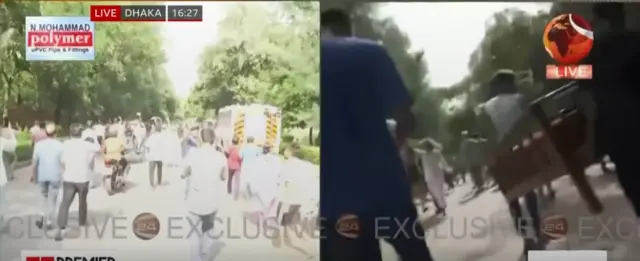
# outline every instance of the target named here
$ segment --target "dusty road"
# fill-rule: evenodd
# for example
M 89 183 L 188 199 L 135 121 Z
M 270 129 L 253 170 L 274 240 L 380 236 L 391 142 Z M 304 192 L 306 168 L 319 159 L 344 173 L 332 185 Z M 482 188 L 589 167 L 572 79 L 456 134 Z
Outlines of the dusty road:
M 0 261 L 19 261 L 21 250 L 94 250 L 99 249 L 114 250 L 131 255 L 126 260 L 148 260 L 154 258 L 165 260 L 187 260 L 189 253 L 189 240 L 184 238 L 190 231 L 189 224 L 184 220 L 183 183 L 176 169 L 166 171 L 164 185 L 153 192 L 149 187 L 147 177 L 147 164 L 133 164 L 126 192 L 109 197 L 101 187 L 92 190 L 89 195 L 90 220 L 93 225 L 87 235 L 82 234 L 77 225 L 77 201 L 72 207 L 72 217 L 69 228 L 71 237 L 61 242 L 56 242 L 48 238 L 33 225 L 34 218 L 40 211 L 38 207 L 40 196 L 36 186 L 28 182 L 29 168 L 17 169 L 17 180 L 10 183 L 8 189 L 10 217 L 17 217 L 24 222 L 11 224 L 10 234 L 2 234 L 0 248 Z M 422 221 L 428 229 L 426 240 L 436 261 L 474 261 L 519 260 L 523 243 L 511 224 L 506 203 L 500 193 L 490 191 L 469 202 L 461 203 L 470 187 L 466 185 L 453 190 L 448 197 L 448 217 L 436 221 L 431 213 L 425 213 Z M 587 237 L 579 229 L 577 219 L 590 216 L 567 178 L 554 182 L 558 193 L 556 202 L 546 208 L 546 213 L 559 213 L 568 217 L 570 229 L 567 238 L 552 243 L 550 247 L 554 249 L 608 249 L 610 261 L 631 261 L 631 256 L 637 256 L 640 244 L 637 236 L 631 239 L 613 235 L 606 238 L 593 236 Z M 314 260 L 298 250 L 285 247 L 274 249 L 265 236 L 255 236 L 257 230 L 252 226 L 243 227 L 243 204 L 231 203 L 225 207 L 221 214 L 229 224 L 222 229 L 231 235 L 224 239 L 217 260 L 225 261 L 242 260 L 261 260 L 267 257 L 285 261 Z M 615 176 L 602 175 L 597 168 L 590 168 L 589 173 L 596 188 L 606 207 L 606 212 L 598 217 L 605 220 L 634 219 L 628 205 L 615 181 Z M 151 240 L 139 240 L 131 231 L 131 223 L 134 217 L 142 212 L 152 212 L 160 218 L 162 228 L 160 234 Z M 315 238 L 296 241 L 301 249 L 312 255 L 318 255 L 318 242 Z M 394 252 L 388 244 L 382 243 L 384 261 L 397 260 Z M 611 231 L 615 231 L 616 222 L 605 222 Z M 171 230 L 168 225 L 170 217 L 174 219 Z
M 180 179 L 177 169 L 165 169 L 163 185 L 152 191 L 148 181 L 148 164 L 140 163 L 132 166 L 126 191 L 109 197 L 101 186 L 90 191 L 88 199 L 90 225 L 87 232 L 77 227 L 77 199 L 72 206 L 68 230 L 69 238 L 57 243 L 36 227 L 34 223 L 39 212 L 40 196 L 36 185 L 29 183 L 30 168 L 23 168 L 16 171 L 17 179 L 8 185 L 9 210 L 8 217 L 12 217 L 8 233 L 2 233 L 0 248 L 0 261 L 20 261 L 20 250 L 116 250 L 123 253 L 130 253 L 132 260 L 149 260 L 165 258 L 161 260 L 189 260 L 189 240 L 187 236 L 191 231 L 191 224 L 185 219 L 184 196 L 184 181 Z M 219 228 L 226 234 L 222 238 L 221 248 L 217 260 L 259 260 L 266 256 L 285 261 L 309 260 L 305 255 L 293 249 L 284 247 L 277 249 L 273 248 L 268 238 L 251 223 L 244 224 L 242 204 L 228 204 L 221 212 L 222 220 L 227 223 Z M 150 240 L 141 240 L 134 235 L 131 229 L 131 224 L 135 216 L 144 212 L 154 213 L 160 220 L 161 226 L 159 235 Z M 317 253 L 317 240 L 307 239 L 298 243 L 307 253 Z

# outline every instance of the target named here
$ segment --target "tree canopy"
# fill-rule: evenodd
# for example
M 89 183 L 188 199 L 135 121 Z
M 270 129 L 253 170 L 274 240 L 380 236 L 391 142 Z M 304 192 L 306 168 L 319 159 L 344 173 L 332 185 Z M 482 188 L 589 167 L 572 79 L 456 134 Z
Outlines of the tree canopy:
M 419 119 L 417 131 L 414 136 L 419 137 L 426 136 L 438 132 L 440 127 L 441 103 L 441 95 L 437 89 L 430 88 L 430 84 L 428 80 L 428 66 L 424 56 L 424 50 L 410 51 L 411 43 L 409 38 L 391 18 L 380 19 L 377 12 L 378 5 L 365 4 L 350 6 L 353 17 L 354 29 L 356 36 L 374 40 L 379 42 L 386 47 L 387 51 L 394 61 L 398 70 L 414 101 L 413 111 Z
M 288 128 L 302 128 L 319 127 L 319 111 L 318 107 L 319 89 L 319 3 L 307 2 L 262 3 L 240 3 L 233 5 L 219 23 L 216 43 L 206 47 L 202 54 L 199 72 L 199 81 L 190 94 L 186 113 L 190 116 L 201 116 L 231 104 L 244 104 L 257 103 L 268 104 L 281 108 L 283 115 L 283 127 Z
M 29 120 L 53 120 L 59 123 L 68 123 L 72 121 L 106 119 L 118 116 L 129 117 L 139 112 L 146 117 L 159 116 L 170 117 L 175 114 L 178 103 L 169 79 L 163 67 L 166 60 L 162 46 L 163 41 L 160 29 L 157 24 L 145 23 L 96 23 L 95 42 L 95 61 L 25 61 L 25 16 L 89 16 L 89 3 L 75 2 L 45 2 L 8 0 L 1 9 L 0 22 L 1 39 L 0 44 L 0 89 L 3 95 L 2 106 L 9 111 L 9 117 L 16 121 Z
M 487 90 L 485 84 L 497 69 L 511 69 L 517 72 L 521 90 L 530 97 L 534 97 L 542 91 L 541 85 L 534 84 L 533 75 L 539 76 L 541 72 L 533 70 L 532 64 L 547 64 L 546 58 L 538 59 L 547 56 L 541 43 L 540 36 L 550 16 L 544 13 L 532 15 L 518 9 L 506 9 L 495 14 L 486 29 L 484 37 L 470 57 L 468 65 L 470 74 L 453 86 L 437 86 L 442 88 L 434 88 L 428 81 L 429 72 L 423 51 L 414 52 L 410 51 L 411 42 L 408 36 L 395 23 L 391 18 L 381 19 L 377 12 L 384 5 L 367 3 L 342 6 L 348 10 L 354 17 L 355 30 L 358 36 L 376 40 L 384 45 L 394 60 L 414 101 L 413 109 L 419 123 L 418 129 L 412 136 L 419 138 L 429 136 L 441 141 L 444 145 L 445 150 L 457 150 L 459 142 L 459 134 L 464 130 L 472 130 L 475 126 L 475 110 L 478 105 L 486 100 Z
M 497 69 L 510 69 L 515 71 L 520 92 L 530 99 L 537 97 L 564 84 L 564 81 L 547 81 L 545 66 L 552 62 L 544 49 L 541 37 L 547 22 L 553 17 L 562 13 L 576 13 L 592 21 L 592 3 L 555 3 L 548 12 L 533 14 L 514 8 L 502 10 L 490 17 L 483 38 L 469 58 L 468 67 L 471 73 L 452 86 L 437 86 L 442 88 L 433 88 L 428 81 L 427 63 L 422 52 L 413 52 L 409 51 L 410 40 L 392 19 L 381 19 L 377 14 L 378 8 L 383 8 L 384 4 L 332 2 L 332 6 L 347 10 L 353 15 L 356 32 L 359 36 L 377 40 L 384 45 L 391 55 L 407 86 L 414 99 L 414 109 L 420 125 L 414 136 L 419 137 L 429 136 L 441 141 L 446 151 L 453 152 L 457 150 L 461 131 L 468 130 L 473 131 L 476 126 L 475 109 L 488 98 L 487 83 Z M 636 30 L 640 29 L 640 16 L 631 16 L 640 11 L 640 5 L 626 5 L 627 27 Z

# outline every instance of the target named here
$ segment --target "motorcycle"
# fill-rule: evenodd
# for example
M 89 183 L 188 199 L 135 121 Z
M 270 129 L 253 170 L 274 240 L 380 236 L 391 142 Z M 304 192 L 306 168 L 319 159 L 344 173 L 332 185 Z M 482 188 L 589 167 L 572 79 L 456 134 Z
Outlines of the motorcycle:
M 125 184 L 126 177 L 129 171 L 129 166 L 124 167 L 120 163 L 115 160 L 104 161 L 105 166 L 105 170 L 103 172 L 103 184 L 108 195 L 110 196 L 115 194 L 121 191 Z

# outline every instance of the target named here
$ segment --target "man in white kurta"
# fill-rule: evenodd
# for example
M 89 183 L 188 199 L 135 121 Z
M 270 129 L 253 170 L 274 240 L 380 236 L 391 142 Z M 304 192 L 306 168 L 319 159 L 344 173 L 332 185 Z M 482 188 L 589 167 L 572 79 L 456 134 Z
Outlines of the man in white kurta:
M 437 209 L 436 214 L 445 214 L 446 204 L 444 189 L 445 180 L 443 168 L 443 165 L 446 164 L 441 153 L 435 149 L 435 146 L 429 141 L 425 141 L 423 144 L 424 151 L 420 149 L 416 151 L 418 153 L 425 181 L 428 189 L 434 200 Z
M 4 230 L 5 221 L 8 208 L 7 189 L 7 185 L 8 181 L 5 167 L 5 163 L 2 157 L 0 157 L 0 232 Z M 9 127 L 5 128 L 2 128 L 0 135 L 0 153 L 5 152 L 14 152 L 17 145 L 17 141 L 12 129 Z

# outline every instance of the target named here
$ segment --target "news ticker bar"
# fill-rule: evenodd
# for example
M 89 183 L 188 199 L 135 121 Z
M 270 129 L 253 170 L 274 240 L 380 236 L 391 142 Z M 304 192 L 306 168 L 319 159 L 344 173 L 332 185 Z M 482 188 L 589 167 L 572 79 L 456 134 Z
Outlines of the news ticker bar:
M 164 22 L 168 21 L 185 22 L 199 22 L 203 20 L 203 9 L 201 5 L 93 5 L 90 7 L 91 21 L 96 22 Z

